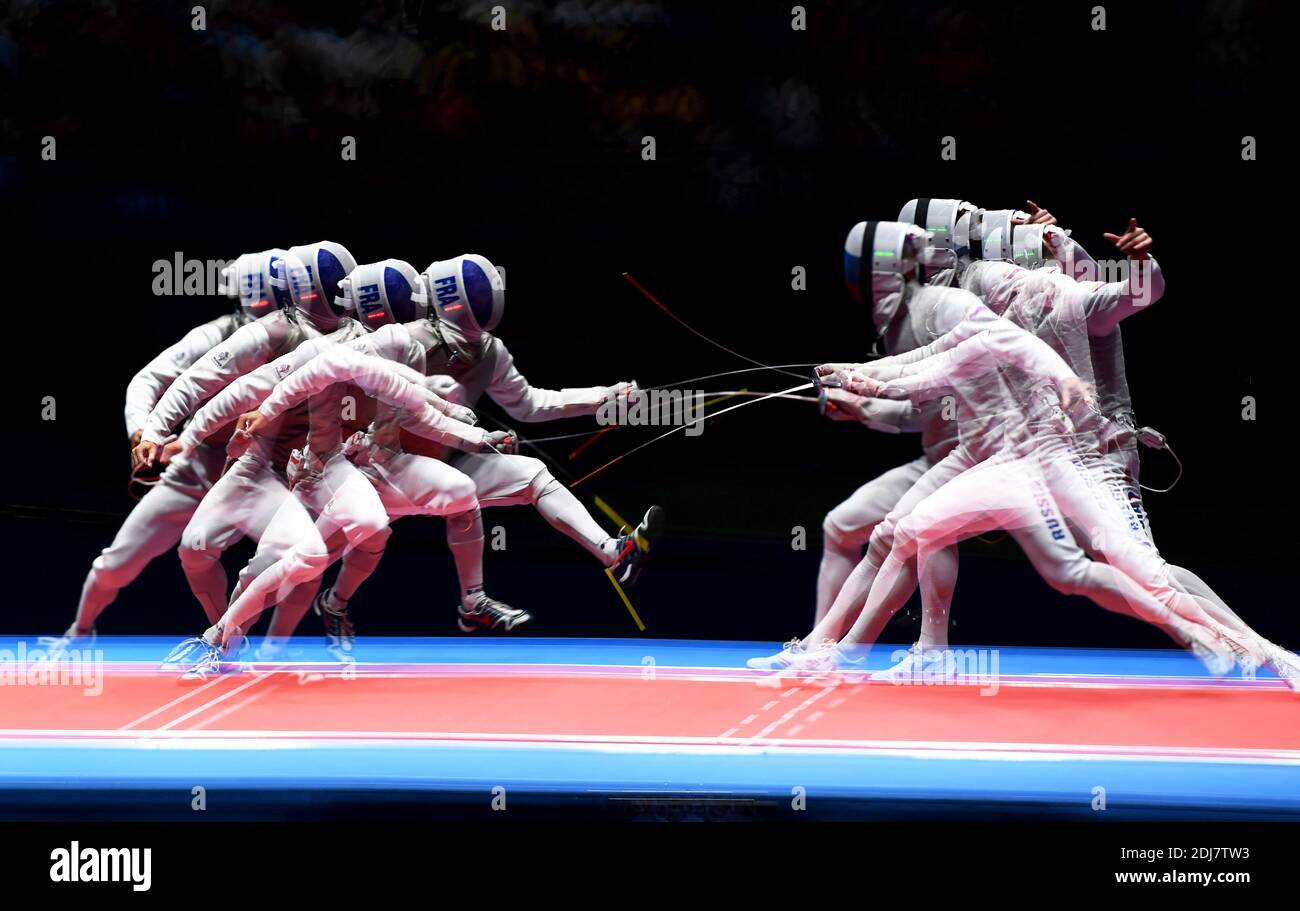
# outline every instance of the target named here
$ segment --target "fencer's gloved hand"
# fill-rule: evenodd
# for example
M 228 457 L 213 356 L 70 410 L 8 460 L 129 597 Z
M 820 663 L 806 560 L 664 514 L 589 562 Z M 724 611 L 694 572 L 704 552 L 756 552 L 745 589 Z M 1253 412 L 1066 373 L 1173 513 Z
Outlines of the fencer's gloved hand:
M 138 469 L 151 466 L 155 463 L 160 447 L 158 443 L 142 440 L 133 448 L 132 459 L 133 468 Z
M 1137 260 L 1144 260 L 1148 258 L 1150 249 L 1152 245 L 1152 239 L 1146 231 L 1138 226 L 1135 218 L 1130 218 L 1128 225 L 1123 235 L 1118 236 L 1111 233 L 1104 233 L 1103 237 L 1116 245 L 1127 258 Z
M 160 462 L 165 465 L 168 464 L 183 451 L 183 444 L 182 444 L 179 439 L 171 441 L 164 445 L 159 455 Z
M 1029 224 L 1041 224 L 1051 226 L 1057 224 L 1057 220 L 1051 212 L 1039 206 L 1033 200 L 1026 200 L 1030 217 L 1027 222 Z
M 1069 376 L 1059 380 L 1058 387 L 1062 408 L 1068 413 L 1074 406 L 1083 405 L 1095 409 L 1096 405 L 1095 401 L 1096 397 L 1093 387 L 1077 377 Z
M 480 451 L 485 453 L 494 452 L 502 454 L 518 454 L 518 438 L 514 431 L 508 430 L 495 431 L 488 434 Z
M 620 398 L 625 398 L 629 405 L 633 404 L 642 396 L 643 391 L 638 384 L 636 380 L 620 382 L 612 386 L 608 387 L 607 397 L 607 401 L 616 401 Z
M 825 388 L 840 388 L 843 384 L 842 371 L 849 365 L 843 364 L 823 364 L 815 367 L 813 373 L 813 380 L 814 388 L 819 392 Z
M 269 419 L 258 410 L 251 410 L 240 415 L 236 421 L 236 431 L 252 436 L 257 435 L 269 423 Z
M 816 383 L 819 388 L 842 389 L 859 396 L 872 397 L 880 396 L 883 384 L 857 368 L 846 365 L 822 365 L 817 368 L 817 379 Z
M 819 409 L 823 415 L 833 420 L 861 422 L 869 418 L 866 407 L 867 400 L 861 396 L 855 395 L 841 388 L 824 387 L 819 394 Z

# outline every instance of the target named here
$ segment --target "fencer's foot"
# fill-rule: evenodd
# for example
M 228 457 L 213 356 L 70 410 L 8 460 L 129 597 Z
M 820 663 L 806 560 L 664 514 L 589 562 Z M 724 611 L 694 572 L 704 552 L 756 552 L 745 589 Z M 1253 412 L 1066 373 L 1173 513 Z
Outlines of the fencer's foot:
M 182 641 L 170 651 L 160 664 L 159 670 L 166 671 L 185 671 L 191 668 L 198 659 L 207 643 L 202 637 L 191 637 Z
M 1216 624 L 1212 630 L 1231 655 L 1235 663 L 1240 666 L 1244 677 L 1253 678 L 1259 668 L 1268 664 L 1270 655 L 1263 640 L 1251 633 L 1240 633 Z
M 313 602 L 313 610 L 322 617 L 328 650 L 341 659 L 352 654 L 355 643 L 355 632 L 348 613 L 347 602 L 335 598 L 332 590 L 319 592 Z
M 239 670 L 240 666 L 239 660 L 229 660 L 227 654 L 229 650 L 220 644 L 211 644 L 202 639 L 202 651 L 192 667 L 179 676 L 180 682 L 186 684 L 202 683 Z
M 164 671 L 185 672 L 191 669 L 204 655 L 206 650 L 212 646 L 203 636 L 186 639 L 173 648 L 160 665 L 159 670 Z M 249 641 L 245 638 L 241 637 L 238 648 L 238 656 L 242 657 L 249 648 Z
M 1214 677 L 1221 677 L 1231 672 L 1237 663 L 1237 654 L 1220 635 L 1200 625 L 1184 624 L 1181 629 L 1186 646 Z
M 935 680 L 941 678 L 946 681 L 955 676 L 955 662 L 951 661 L 952 653 L 947 649 L 924 649 L 919 642 L 913 645 L 906 656 L 897 664 L 890 668 L 870 674 L 869 679 L 873 681 L 898 682 L 911 682 L 917 680 Z
M 616 559 L 610 569 L 613 576 L 620 584 L 630 587 L 635 584 L 654 544 L 662 535 L 666 517 L 664 510 L 658 506 L 651 506 L 645 514 L 641 523 L 630 533 L 625 530 L 616 541 Z
M 521 609 L 514 609 L 503 603 L 482 594 L 472 607 L 466 607 L 463 602 L 458 609 L 458 624 L 461 631 L 467 633 L 477 630 L 501 629 L 507 632 L 530 621 L 532 616 Z
M 1265 647 L 1268 653 L 1268 658 L 1265 665 L 1274 671 L 1290 688 L 1294 692 L 1300 693 L 1300 657 L 1293 653 L 1273 643 L 1265 641 Z
M 805 650 L 802 641 L 798 638 L 793 638 L 787 642 L 782 651 L 770 656 L 758 657 L 747 659 L 746 666 L 752 669 L 770 671 L 779 671 L 788 668 L 796 655 L 802 654 Z
M 759 684 L 765 686 L 779 686 L 785 681 L 795 678 L 823 675 L 838 670 L 841 654 L 834 640 L 826 639 L 814 648 L 806 648 L 801 652 L 792 655 L 787 666 L 776 673 L 760 680 Z
M 48 636 L 38 637 L 38 643 L 46 652 L 48 660 L 52 662 L 62 660 L 70 650 L 79 650 L 92 648 L 97 640 L 97 632 L 93 626 L 88 630 L 78 629 L 75 624 L 61 636 L 54 637 Z

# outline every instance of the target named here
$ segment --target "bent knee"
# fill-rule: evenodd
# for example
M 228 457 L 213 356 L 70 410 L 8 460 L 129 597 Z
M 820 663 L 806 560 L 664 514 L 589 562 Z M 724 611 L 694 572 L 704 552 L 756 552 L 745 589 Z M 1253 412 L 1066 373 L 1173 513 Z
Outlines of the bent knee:
M 561 486 L 554 478 L 546 467 L 539 460 L 527 458 L 528 462 L 535 463 L 537 468 L 528 486 L 528 499 L 534 506 L 545 495 L 557 489 Z
M 870 539 L 879 522 L 861 524 L 847 521 L 833 509 L 825 518 L 822 525 L 823 541 L 826 548 L 842 553 L 858 554 Z

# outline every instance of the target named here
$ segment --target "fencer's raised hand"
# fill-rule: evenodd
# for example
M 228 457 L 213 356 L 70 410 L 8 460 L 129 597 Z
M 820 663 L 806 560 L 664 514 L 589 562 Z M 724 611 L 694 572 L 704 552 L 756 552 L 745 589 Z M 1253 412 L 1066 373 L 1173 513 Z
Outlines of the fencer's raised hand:
M 252 436 L 258 435 L 269 422 L 268 418 L 257 409 L 241 414 L 236 422 L 236 431 Z
M 183 451 L 183 445 L 179 439 L 167 443 L 162 448 L 159 455 L 160 462 L 165 465 L 170 463 L 173 459 Z
M 149 441 L 141 440 L 133 450 L 132 466 L 137 469 L 152 466 L 158 457 L 159 444 Z
M 1057 224 L 1057 220 L 1051 212 L 1039 206 L 1033 200 L 1026 200 L 1030 217 L 1026 224 L 1041 224 L 1049 226 Z
M 1095 392 L 1091 386 L 1077 377 L 1071 376 L 1061 380 L 1058 384 L 1058 389 L 1063 409 L 1068 411 L 1074 404 L 1091 400 L 1095 397 Z
M 1138 226 L 1135 218 L 1130 218 L 1127 228 L 1121 236 L 1110 233 L 1104 233 L 1103 237 L 1117 246 L 1120 251 L 1125 254 L 1127 258 L 1137 260 L 1144 260 L 1148 258 L 1152 242 L 1150 235 L 1143 229 Z
M 487 453 L 494 452 L 505 454 L 516 454 L 518 450 L 518 437 L 512 430 L 501 430 L 488 433 L 482 444 L 481 452 Z

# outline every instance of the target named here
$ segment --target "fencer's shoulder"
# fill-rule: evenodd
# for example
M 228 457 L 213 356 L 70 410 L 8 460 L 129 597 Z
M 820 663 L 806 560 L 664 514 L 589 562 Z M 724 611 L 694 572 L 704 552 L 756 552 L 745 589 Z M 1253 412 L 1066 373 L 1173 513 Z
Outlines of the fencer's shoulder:
M 489 375 L 498 376 L 509 370 L 514 365 L 513 356 L 501 339 L 489 333 L 485 333 L 479 340 L 479 347 L 475 360 Z

